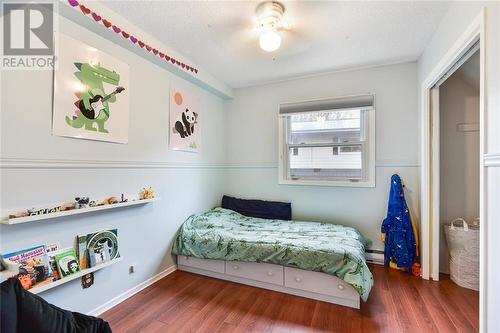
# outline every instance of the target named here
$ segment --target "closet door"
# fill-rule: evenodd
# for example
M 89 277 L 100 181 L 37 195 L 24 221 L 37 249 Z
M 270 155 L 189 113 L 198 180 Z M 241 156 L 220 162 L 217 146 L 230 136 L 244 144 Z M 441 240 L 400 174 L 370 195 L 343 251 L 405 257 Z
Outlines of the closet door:
M 436 281 L 439 280 L 439 269 L 440 265 L 439 261 L 440 253 L 440 104 L 439 87 L 434 86 L 430 91 L 431 128 L 431 171 L 430 175 L 431 195 L 430 201 L 431 205 L 431 225 L 431 237 L 432 241 L 430 255 L 431 253 L 431 270 L 430 275 L 432 279 Z

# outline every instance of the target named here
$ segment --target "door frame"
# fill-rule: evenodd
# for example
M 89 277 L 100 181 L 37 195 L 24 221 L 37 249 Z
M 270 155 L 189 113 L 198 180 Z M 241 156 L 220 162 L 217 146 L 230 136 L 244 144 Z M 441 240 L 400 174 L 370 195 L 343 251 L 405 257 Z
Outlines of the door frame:
M 421 191 L 420 195 L 421 209 L 421 252 L 422 278 L 427 279 L 439 280 L 439 244 L 440 222 L 432 223 L 435 210 L 439 212 L 439 207 L 433 208 L 432 192 L 439 188 L 439 170 L 433 171 L 433 168 L 439 167 L 439 163 L 433 163 L 433 154 L 432 145 L 436 138 L 436 131 L 439 136 L 439 129 L 432 125 L 433 119 L 439 119 L 439 114 L 432 113 L 431 98 L 431 90 L 463 55 L 479 40 L 480 44 L 480 94 L 479 98 L 480 106 L 480 161 L 480 196 L 479 215 L 481 224 L 480 233 L 480 309 L 479 313 L 480 325 L 480 331 L 485 330 L 486 318 L 486 301 L 487 293 L 486 278 L 487 274 L 486 259 L 486 245 L 487 216 L 485 208 L 485 190 L 484 165 L 485 137 L 485 58 L 486 50 L 485 39 L 485 13 L 484 8 L 442 58 L 423 82 L 420 93 L 421 103 Z M 438 177 L 432 177 L 433 173 Z

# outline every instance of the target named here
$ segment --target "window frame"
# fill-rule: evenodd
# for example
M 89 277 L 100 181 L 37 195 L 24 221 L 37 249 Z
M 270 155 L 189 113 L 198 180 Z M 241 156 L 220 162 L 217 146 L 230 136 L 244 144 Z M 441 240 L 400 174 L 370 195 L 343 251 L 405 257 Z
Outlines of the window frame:
M 365 172 L 364 179 L 341 180 L 343 179 L 320 180 L 292 179 L 289 175 L 289 155 L 286 135 L 288 134 L 286 130 L 288 126 L 286 123 L 290 118 L 286 116 L 279 116 L 280 103 L 278 106 L 278 116 L 279 128 L 278 132 L 279 138 L 279 157 L 278 183 L 281 185 L 294 185 L 317 186 L 359 187 L 375 187 L 375 151 L 376 147 L 375 142 L 375 134 L 376 130 L 375 121 L 375 106 L 369 107 L 355 108 L 364 110 L 364 121 L 362 125 L 367 126 L 366 131 L 367 141 L 361 145 L 365 145 L 367 149 L 362 149 L 364 156 L 362 157 L 363 171 Z M 340 111 L 349 109 L 335 109 Z

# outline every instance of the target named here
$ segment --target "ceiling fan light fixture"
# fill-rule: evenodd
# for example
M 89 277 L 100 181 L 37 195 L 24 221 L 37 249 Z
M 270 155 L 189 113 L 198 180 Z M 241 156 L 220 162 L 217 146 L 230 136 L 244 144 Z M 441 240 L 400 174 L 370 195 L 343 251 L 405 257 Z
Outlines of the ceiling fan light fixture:
M 269 52 L 277 51 L 281 45 L 282 38 L 278 30 L 281 26 L 281 20 L 285 11 L 285 7 L 281 3 L 274 1 L 261 2 L 257 7 L 256 12 L 261 31 L 259 39 L 259 44 L 262 50 Z
M 266 51 L 267 52 L 272 52 L 278 49 L 281 45 L 281 41 L 282 39 L 280 35 L 276 30 L 272 29 L 273 30 L 268 30 L 264 32 L 262 32 L 259 38 L 259 44 L 262 50 Z

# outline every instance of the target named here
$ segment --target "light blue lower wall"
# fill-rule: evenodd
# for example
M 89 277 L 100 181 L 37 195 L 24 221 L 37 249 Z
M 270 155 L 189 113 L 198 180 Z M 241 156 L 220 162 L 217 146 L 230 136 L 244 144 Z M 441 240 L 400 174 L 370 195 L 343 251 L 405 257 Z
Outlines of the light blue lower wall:
M 0 227 L 0 252 L 18 250 L 32 246 L 57 242 L 62 246 L 71 246 L 76 235 L 118 227 L 120 251 L 124 261 L 95 273 L 95 285 L 83 291 L 78 280 L 54 288 L 40 295 L 49 301 L 63 308 L 86 313 L 94 310 L 115 297 L 147 280 L 174 264 L 169 250 L 179 226 L 189 215 L 207 210 L 219 204 L 224 184 L 224 171 L 213 166 L 225 162 L 225 133 L 220 129 L 225 120 L 224 100 L 144 59 L 136 54 L 101 37 L 62 17 L 59 21 L 60 31 L 126 62 L 130 71 L 130 113 L 129 140 L 127 144 L 118 144 L 52 136 L 52 115 L 53 73 L 49 71 L 2 71 L 1 80 L 0 116 L 1 148 L 0 168 L 2 219 L 9 211 L 47 204 L 67 202 L 78 196 L 101 198 L 122 193 L 135 195 L 143 186 L 152 186 L 161 200 L 153 204 L 17 225 Z M 168 150 L 169 106 L 169 95 L 171 86 L 201 98 L 201 129 L 202 145 L 200 154 Z M 136 273 L 129 275 L 127 270 L 131 264 L 136 265 Z
M 92 195 L 103 198 L 111 193 L 135 193 L 145 185 L 152 186 L 161 197 L 161 201 L 141 206 L 137 206 L 16 225 L 4 225 L 0 226 L 2 252 L 30 247 L 35 245 L 59 242 L 62 247 L 72 246 L 76 235 L 105 229 L 118 228 L 120 253 L 123 258 L 122 262 L 95 272 L 95 285 L 83 291 L 78 279 L 40 294 L 45 299 L 63 308 L 86 313 L 91 311 L 124 292 L 170 267 L 175 263 L 169 252 L 177 230 L 187 216 L 207 210 L 219 204 L 222 193 L 223 173 L 220 169 L 178 168 L 163 168 L 157 169 L 139 168 L 125 169 L 107 168 L 87 169 L 84 163 L 81 169 L 2 169 L 2 207 L 25 207 L 26 203 L 41 202 L 59 202 L 78 195 Z M 131 264 L 135 265 L 136 272 L 130 275 L 127 270 Z

